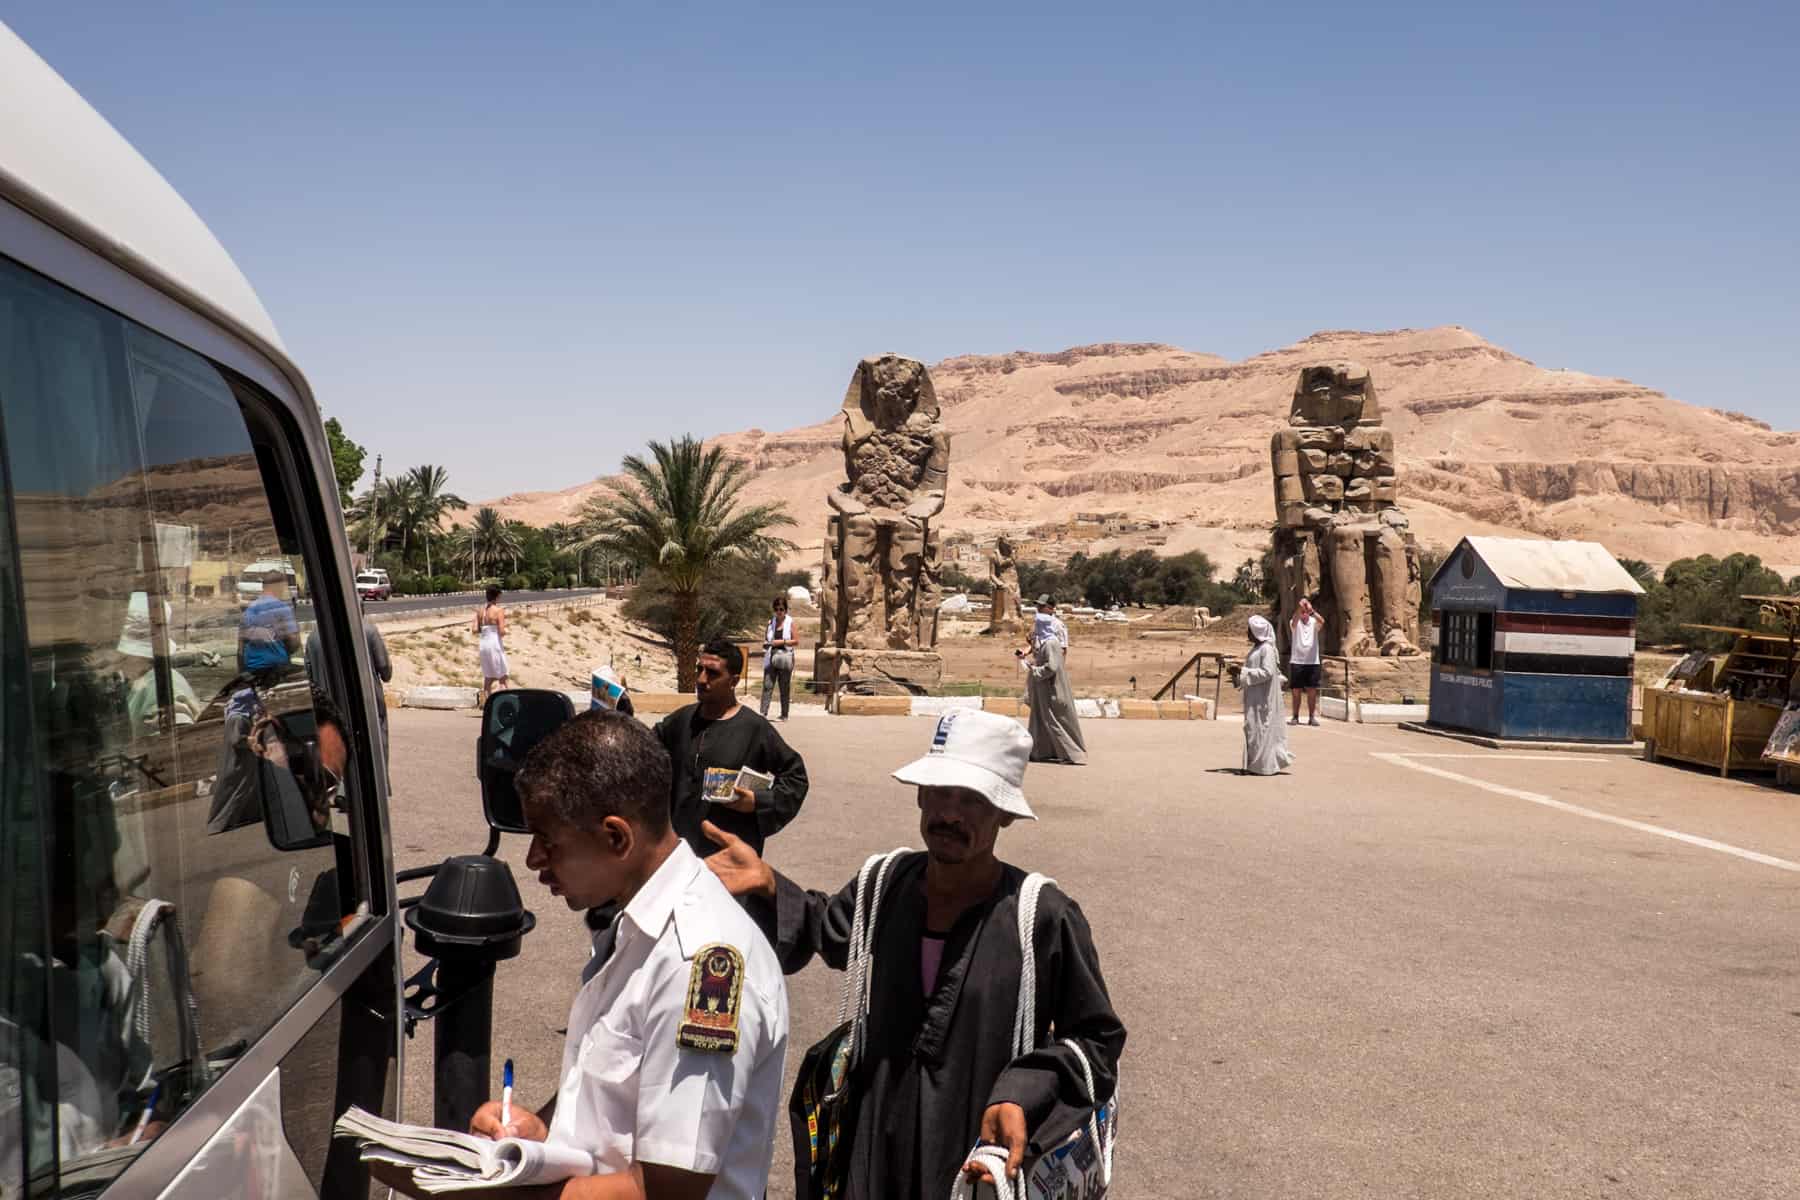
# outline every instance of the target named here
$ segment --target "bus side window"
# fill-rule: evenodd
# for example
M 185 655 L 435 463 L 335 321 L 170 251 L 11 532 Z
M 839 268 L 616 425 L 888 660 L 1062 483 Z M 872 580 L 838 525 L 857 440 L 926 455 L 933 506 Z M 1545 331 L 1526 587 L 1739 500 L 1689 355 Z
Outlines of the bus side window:
M 8 508 L 0 504 L 0 965 L 40 961 L 46 956 L 43 893 L 43 837 L 31 792 L 32 736 L 29 713 L 30 662 L 17 609 L 18 561 Z M 26 1195 L 28 1179 L 33 1193 L 55 1164 L 50 1147 L 53 1109 L 42 1083 L 50 1073 L 50 1020 L 44 991 L 28 973 L 0 968 L 0 1196 Z M 0 498 L 9 495 L 3 440 L 0 436 Z M 0 338 L 4 337 L 8 314 L 0 298 Z
M 306 597 L 314 570 L 274 463 L 252 431 L 267 425 L 256 388 L 208 360 L 0 258 L 0 417 L 18 545 L 25 660 L 33 701 L 29 736 L 51 870 L 43 901 L 51 946 L 22 964 L 20 978 L 51 997 L 57 1166 L 63 1182 L 105 1183 L 196 1098 L 336 961 L 368 900 L 350 864 L 351 740 L 337 707 L 310 685 L 302 653 L 315 624 Z

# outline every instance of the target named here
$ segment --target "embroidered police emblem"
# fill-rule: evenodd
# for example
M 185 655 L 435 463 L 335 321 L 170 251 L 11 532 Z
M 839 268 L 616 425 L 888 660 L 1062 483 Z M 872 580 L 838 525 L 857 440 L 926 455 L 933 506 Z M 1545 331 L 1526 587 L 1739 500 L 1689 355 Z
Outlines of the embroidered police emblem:
M 677 1046 L 700 1051 L 734 1053 L 738 1043 L 738 1015 L 744 971 L 743 955 L 733 946 L 721 943 L 707 946 L 694 955 L 684 1019 L 677 1032 Z

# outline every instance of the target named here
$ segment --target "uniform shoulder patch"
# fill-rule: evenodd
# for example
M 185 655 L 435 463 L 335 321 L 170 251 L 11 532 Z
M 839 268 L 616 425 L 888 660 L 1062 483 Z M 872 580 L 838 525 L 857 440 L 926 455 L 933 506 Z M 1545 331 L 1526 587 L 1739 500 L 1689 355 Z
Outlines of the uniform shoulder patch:
M 704 947 L 695 954 L 690 975 L 686 1009 L 676 1040 L 679 1047 L 707 1052 L 734 1053 L 738 1044 L 739 1011 L 745 966 L 743 954 L 730 944 L 716 943 Z

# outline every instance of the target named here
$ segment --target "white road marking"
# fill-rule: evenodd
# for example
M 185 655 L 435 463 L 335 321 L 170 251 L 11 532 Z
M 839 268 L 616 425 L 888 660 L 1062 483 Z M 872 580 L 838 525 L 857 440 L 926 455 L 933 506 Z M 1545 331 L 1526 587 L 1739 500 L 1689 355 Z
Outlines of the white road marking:
M 1528 761 L 1553 761 L 1584 765 L 1604 765 L 1606 756 L 1577 753 L 1545 753 L 1541 754 L 1521 753 L 1433 753 L 1405 752 L 1395 756 L 1413 759 L 1454 759 Z
M 1370 752 L 1373 757 L 1413 770 L 1576 815 L 1726 854 L 1774 868 L 1800 873 L 1800 864 L 1699 836 L 1597 811 L 1554 799 L 1547 795 L 1510 787 L 1414 761 L 1407 754 Z

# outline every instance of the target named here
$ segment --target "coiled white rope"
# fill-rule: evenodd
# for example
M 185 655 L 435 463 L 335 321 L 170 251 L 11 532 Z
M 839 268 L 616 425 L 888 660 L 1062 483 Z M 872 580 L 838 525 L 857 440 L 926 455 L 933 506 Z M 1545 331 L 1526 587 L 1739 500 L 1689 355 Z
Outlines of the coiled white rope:
M 860 869 L 853 898 L 853 916 L 843 985 L 840 996 L 839 1023 L 853 1021 L 850 1060 L 854 1064 L 860 1057 L 865 1044 L 868 1010 L 872 987 L 873 949 L 876 920 L 889 873 L 893 865 L 908 850 L 901 848 L 883 854 L 871 855 Z
M 126 949 L 126 967 L 134 993 L 133 1018 L 137 1033 L 146 1045 L 150 1044 L 153 1032 L 152 997 L 148 968 L 148 953 L 151 940 L 161 930 L 168 953 L 169 984 L 176 997 L 176 1003 L 185 1009 L 178 1030 L 182 1054 L 199 1069 L 199 1028 L 198 1005 L 192 989 L 184 940 L 181 936 L 176 905 L 159 899 L 150 899 L 144 902 L 133 923 Z

